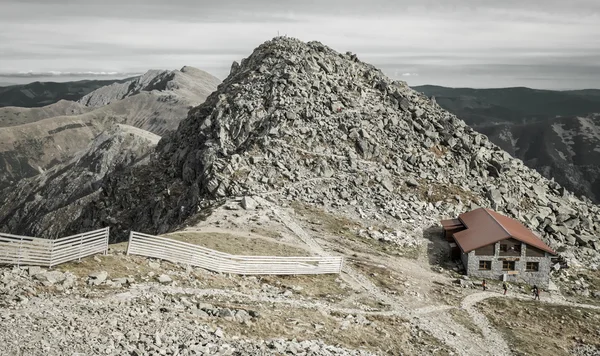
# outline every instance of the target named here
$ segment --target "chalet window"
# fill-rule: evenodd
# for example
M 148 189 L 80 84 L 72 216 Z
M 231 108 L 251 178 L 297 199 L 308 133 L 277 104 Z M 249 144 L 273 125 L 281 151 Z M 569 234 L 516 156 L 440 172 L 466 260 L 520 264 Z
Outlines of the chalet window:
M 533 272 L 539 271 L 539 262 L 527 262 L 526 265 L 526 271 Z
M 513 248 L 515 252 L 520 253 L 521 251 L 521 246 L 519 243 L 518 245 L 514 245 Z
M 479 270 L 491 270 L 491 261 L 479 261 Z
M 500 252 L 507 252 L 507 245 L 505 244 L 500 244 Z
M 513 261 L 503 261 L 503 267 L 502 265 L 503 270 L 507 271 L 511 271 L 515 270 L 515 262 Z

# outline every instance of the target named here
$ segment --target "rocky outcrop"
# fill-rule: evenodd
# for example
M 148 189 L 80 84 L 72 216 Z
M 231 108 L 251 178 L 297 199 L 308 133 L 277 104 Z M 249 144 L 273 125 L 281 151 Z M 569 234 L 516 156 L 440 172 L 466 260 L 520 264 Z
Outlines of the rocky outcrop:
M 551 246 L 574 259 L 598 260 L 597 236 L 600 231 L 600 208 L 586 201 L 581 201 L 556 182 L 549 180 L 511 156 L 460 120 L 402 82 L 389 80 L 379 69 L 360 61 L 353 53 L 340 54 L 318 42 L 305 43 L 291 38 L 276 38 L 258 47 L 250 56 L 232 67 L 231 74 L 203 104 L 193 109 L 176 130 L 162 139 L 150 164 L 116 173 L 105 178 L 102 192 L 68 228 L 72 231 L 110 225 L 117 238 L 124 237 L 129 229 L 158 233 L 172 230 L 211 203 L 225 197 L 249 195 L 266 195 L 282 204 L 295 201 L 318 205 L 356 219 L 391 221 L 403 227 L 406 234 L 438 224 L 440 218 L 447 218 L 479 206 L 489 207 L 518 219 L 539 233 Z

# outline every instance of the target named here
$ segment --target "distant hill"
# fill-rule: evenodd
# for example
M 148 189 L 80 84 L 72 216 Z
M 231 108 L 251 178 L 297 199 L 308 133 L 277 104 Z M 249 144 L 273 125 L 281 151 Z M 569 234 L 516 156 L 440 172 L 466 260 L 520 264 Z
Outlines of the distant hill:
M 0 107 L 12 106 L 29 108 L 46 106 L 62 100 L 76 101 L 91 92 L 99 88 L 115 83 L 123 83 L 131 80 L 132 78 L 117 80 L 113 79 L 109 80 L 86 80 L 66 82 L 35 82 L 23 85 L 0 86 Z
M 66 162 L 81 152 L 101 133 L 111 128 L 116 124 L 132 126 L 159 136 L 176 129 L 180 121 L 186 117 L 189 109 L 203 102 L 221 84 L 219 79 L 201 70 L 191 67 L 185 67 L 180 70 L 151 70 L 141 76 L 122 83 L 110 83 L 89 93 L 84 100 L 77 102 L 63 100 L 41 108 L 0 107 L 0 189 L 14 184 L 25 178 L 42 174 L 49 169 Z
M 431 97 L 442 107 L 462 118 L 468 124 L 489 137 L 491 141 L 521 160 L 528 166 L 537 170 L 547 178 L 554 178 L 557 182 L 579 195 L 587 197 L 596 203 L 600 202 L 600 114 L 600 90 L 593 89 L 566 91 L 555 91 L 524 88 L 479 89 L 459 88 L 450 88 L 427 85 L 414 88 Z
M 413 87 L 416 90 L 422 92 L 430 97 L 434 96 L 437 103 L 458 116 L 471 126 L 488 125 L 495 123 L 525 123 L 558 116 L 583 116 L 593 113 L 600 112 L 600 90 L 592 89 L 568 91 L 557 91 L 533 89 L 522 87 L 491 89 L 452 88 L 429 85 Z

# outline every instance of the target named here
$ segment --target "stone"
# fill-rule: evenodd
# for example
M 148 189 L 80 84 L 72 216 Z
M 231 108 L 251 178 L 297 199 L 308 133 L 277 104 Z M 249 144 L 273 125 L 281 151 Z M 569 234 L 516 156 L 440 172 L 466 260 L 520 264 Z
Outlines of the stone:
M 248 196 L 244 196 L 241 201 L 241 205 L 243 209 L 248 210 L 255 210 L 257 206 L 257 204 L 255 200 Z
M 409 187 L 418 187 L 419 185 L 419 183 L 414 179 L 412 178 L 406 181 L 406 185 Z
M 108 274 L 106 271 L 100 271 L 98 272 L 94 272 L 89 274 L 88 277 L 88 284 L 94 286 L 100 285 L 101 284 L 107 280 Z
M 161 274 L 157 279 L 159 283 L 164 284 L 168 284 L 172 282 L 173 281 L 171 277 L 170 276 L 165 274 Z
M 49 286 L 54 284 L 59 283 L 65 280 L 65 276 L 62 272 L 54 270 L 55 271 L 46 271 L 42 273 L 38 273 L 34 275 L 34 278 L 40 281 L 45 285 Z
M 161 265 L 160 266 L 160 262 L 154 261 L 149 261 L 148 264 L 149 267 L 153 269 L 160 269 Z

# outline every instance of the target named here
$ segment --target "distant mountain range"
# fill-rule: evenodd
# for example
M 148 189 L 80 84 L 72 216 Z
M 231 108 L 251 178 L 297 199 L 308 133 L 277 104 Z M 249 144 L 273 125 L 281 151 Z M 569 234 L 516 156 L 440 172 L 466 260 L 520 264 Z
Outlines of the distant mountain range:
M 117 80 L 113 79 L 109 80 L 86 80 L 66 82 L 34 82 L 22 85 L 16 85 L 0 86 L 0 107 L 13 106 L 30 108 L 35 107 L 40 107 L 52 104 L 61 100 L 77 101 L 82 97 L 97 89 L 117 82 L 124 83 L 132 80 L 132 77 L 127 79 Z
M 519 87 L 513 88 L 488 89 L 451 88 L 427 85 L 414 88 L 433 98 L 442 107 L 455 114 L 478 131 L 488 136 L 490 140 L 548 178 L 553 178 L 559 183 L 581 196 L 587 197 L 596 203 L 600 202 L 600 113 L 600 90 L 593 89 L 568 91 L 539 90 Z

